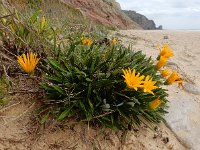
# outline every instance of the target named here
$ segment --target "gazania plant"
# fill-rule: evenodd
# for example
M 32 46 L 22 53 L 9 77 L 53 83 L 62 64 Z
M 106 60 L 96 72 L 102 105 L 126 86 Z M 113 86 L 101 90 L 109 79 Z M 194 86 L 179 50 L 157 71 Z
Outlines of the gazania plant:
M 85 45 L 82 40 L 77 41 L 73 41 L 68 45 L 67 45 L 65 50 L 60 51 L 59 58 L 50 58 L 46 59 L 46 64 L 43 69 L 45 74 L 44 81 L 41 86 L 46 92 L 46 96 L 44 101 L 45 105 L 44 109 L 49 110 L 48 114 L 53 114 L 57 119 L 61 121 L 70 117 L 74 117 L 81 121 L 87 121 L 93 124 L 102 124 L 113 129 L 125 129 L 137 126 L 143 123 L 157 123 L 162 120 L 167 108 L 167 95 L 166 90 L 161 87 L 164 83 L 161 74 L 151 58 L 147 58 L 141 51 L 135 52 L 130 48 L 132 47 L 126 48 L 118 43 L 115 46 L 103 44 L 93 43 Z
M 31 74 L 32 74 L 39 60 L 39 58 L 37 58 L 37 54 L 35 54 L 31 52 L 26 54 L 22 54 L 22 55 L 17 57 L 17 60 L 19 64 L 26 73 Z

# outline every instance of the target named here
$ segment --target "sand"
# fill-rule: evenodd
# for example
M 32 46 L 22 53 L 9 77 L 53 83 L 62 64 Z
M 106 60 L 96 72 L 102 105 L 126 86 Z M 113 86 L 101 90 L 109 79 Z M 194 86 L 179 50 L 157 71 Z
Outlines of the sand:
M 13 100 L 4 107 L 0 109 L 0 149 L 17 150 L 64 150 L 68 149 L 87 150 L 95 149 L 100 150 L 184 150 L 188 149 L 185 143 L 179 139 L 169 126 L 162 123 L 149 129 L 145 126 L 143 126 L 137 131 L 117 132 L 102 128 L 92 127 L 87 124 L 73 122 L 75 120 L 69 120 L 63 123 L 55 122 L 51 122 L 44 127 L 36 123 L 32 117 L 35 107 L 36 109 L 35 97 L 38 93 L 31 92 L 31 94 L 19 93 L 14 93 L 9 96 Z M 125 45 L 132 43 L 135 50 L 141 50 L 146 54 L 154 59 L 156 58 L 159 52 L 155 47 L 158 43 L 168 42 L 171 47 L 174 51 L 175 55 L 170 61 L 168 65 L 171 69 L 177 70 L 184 77 L 185 83 L 190 83 L 196 87 L 200 86 L 200 59 L 197 57 L 200 56 L 200 32 L 172 31 L 135 31 L 121 31 L 116 33 Z M 37 90 L 36 85 L 29 79 L 30 87 L 26 87 L 27 77 L 21 76 L 15 84 L 16 92 L 25 89 L 30 90 L 34 89 Z M 177 86 L 172 86 L 169 90 L 171 97 L 176 96 L 175 94 L 176 90 L 182 90 L 177 88 Z M 199 104 L 199 94 L 193 95 Z M 185 92 L 189 94 L 191 93 L 190 87 Z

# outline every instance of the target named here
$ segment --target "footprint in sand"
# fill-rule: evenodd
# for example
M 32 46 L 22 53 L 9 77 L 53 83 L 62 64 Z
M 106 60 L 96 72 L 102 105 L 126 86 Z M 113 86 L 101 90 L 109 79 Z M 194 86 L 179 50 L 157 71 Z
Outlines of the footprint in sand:
M 197 85 L 189 83 L 186 82 L 184 85 L 184 89 L 185 91 L 196 95 L 200 95 L 200 89 Z

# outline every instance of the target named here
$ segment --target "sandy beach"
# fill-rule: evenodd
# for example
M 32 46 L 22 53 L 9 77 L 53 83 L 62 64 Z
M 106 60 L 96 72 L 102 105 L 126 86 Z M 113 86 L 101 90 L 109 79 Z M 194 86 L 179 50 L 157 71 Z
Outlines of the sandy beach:
M 55 123 L 49 126 L 45 129 L 40 129 L 41 127 L 37 125 L 33 125 L 31 117 L 35 106 L 25 101 L 25 99 L 21 98 L 16 99 L 13 104 L 0 112 L 2 116 L 0 120 L 0 149 L 9 149 L 13 150 L 17 149 L 24 150 L 30 149 L 41 150 L 57 149 L 61 150 L 70 149 L 85 150 L 89 149 L 110 150 L 179 150 L 195 149 L 194 145 L 197 145 L 199 135 L 197 130 L 200 122 L 200 110 L 198 113 L 200 102 L 200 94 L 198 90 L 200 86 L 200 58 L 200 32 L 190 31 L 160 31 L 128 30 L 116 31 L 116 35 L 122 42 L 126 46 L 132 44 L 134 50 L 138 51 L 139 50 L 143 51 L 147 56 L 151 57 L 155 60 L 160 51 L 156 47 L 157 44 L 161 44 L 167 42 L 174 51 L 175 56 L 170 59 L 167 65 L 171 69 L 179 72 L 182 76 L 184 80 L 184 85 L 185 89 L 178 88 L 177 85 L 171 85 L 166 87 L 169 91 L 169 100 L 171 104 L 169 111 L 170 111 L 172 116 L 166 116 L 167 123 L 162 123 L 149 129 L 143 125 L 139 131 L 115 132 L 108 129 L 91 128 L 86 124 L 78 124 L 73 122 L 73 120 L 60 125 Z M 188 115 L 190 111 L 188 103 L 181 104 L 184 100 L 180 99 L 184 95 L 192 100 L 190 101 L 195 101 L 195 111 Z M 182 116 L 178 112 L 176 116 L 176 111 L 179 111 L 178 105 L 186 109 Z M 26 99 L 33 99 L 33 96 L 26 94 Z M 180 121 L 173 120 L 173 115 Z M 23 84 L 19 89 L 24 89 Z M 180 117 L 186 117 L 186 120 L 183 119 Z M 23 78 L 19 80 L 23 83 Z M 192 125 L 195 129 L 190 129 Z M 197 137 L 196 141 L 192 140 Z M 25 110 L 27 114 L 23 114 Z M 184 120 L 184 123 L 179 120 Z M 17 119 L 10 118 L 13 117 Z M 193 120 L 188 120 L 188 118 Z

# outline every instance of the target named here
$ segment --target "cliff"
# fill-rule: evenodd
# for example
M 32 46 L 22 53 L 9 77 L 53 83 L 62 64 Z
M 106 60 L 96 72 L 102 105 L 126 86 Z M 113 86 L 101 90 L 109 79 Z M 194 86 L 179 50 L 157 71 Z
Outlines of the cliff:
M 145 16 L 134 11 L 128 10 L 130 11 L 124 10 L 122 11 L 135 22 L 141 26 L 144 30 L 151 30 L 160 29 L 161 31 L 162 27 L 163 26 L 159 26 L 157 29 L 156 25 L 153 20 L 150 20 L 146 17 Z
M 115 27 L 121 29 L 142 29 L 139 25 L 129 18 L 121 9 L 120 5 L 114 0 L 61 0 L 61 2 L 72 6 L 80 10 L 86 17 L 95 22 L 98 23 L 109 26 Z

